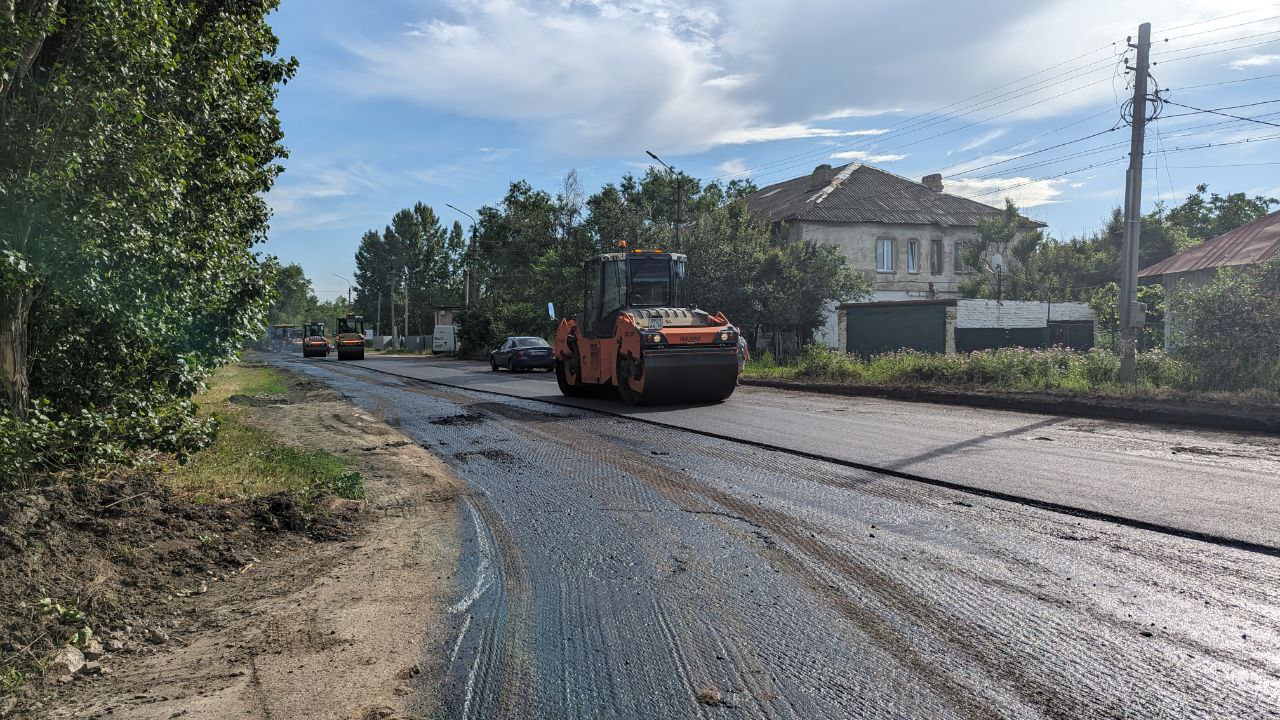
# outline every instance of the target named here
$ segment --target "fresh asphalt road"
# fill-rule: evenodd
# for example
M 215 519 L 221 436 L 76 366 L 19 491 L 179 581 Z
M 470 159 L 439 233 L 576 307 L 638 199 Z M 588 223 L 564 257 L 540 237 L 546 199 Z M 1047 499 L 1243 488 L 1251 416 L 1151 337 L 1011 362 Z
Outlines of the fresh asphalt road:
M 493 391 L 607 410 L 670 425 L 918 475 L 937 480 L 1180 530 L 1202 533 L 1280 550 L 1280 436 L 1227 432 L 866 398 L 837 397 L 742 386 L 725 403 L 682 407 L 630 408 L 615 400 L 563 398 L 550 372 L 492 372 L 486 363 L 387 356 L 362 361 L 369 368 L 458 387 Z
M 276 356 L 274 361 L 311 376 L 388 421 L 446 461 L 469 488 L 462 501 L 464 554 L 450 613 L 456 636 L 438 649 L 450 667 L 443 688 L 449 718 L 1278 718 L 1280 706 L 1280 557 L 1045 510 L 587 410 L 434 385 L 369 370 L 378 365 L 543 394 L 555 386 L 533 377 L 480 376 L 456 364 L 442 367 L 410 361 L 343 363 Z M 806 418 L 800 406 L 811 402 L 816 418 L 878 407 L 747 391 L 719 409 Z M 908 408 L 892 415 L 878 414 L 897 431 L 847 436 L 842 443 L 947 444 L 928 407 L 913 424 Z M 956 436 L 1000 435 L 1000 421 L 987 419 L 987 426 L 950 431 Z M 1062 440 L 1044 441 L 1026 439 L 1029 460 Z M 1059 433 L 1058 423 L 1003 435 L 1010 443 L 1022 433 Z M 1061 476 L 1077 464 L 1054 456 Z

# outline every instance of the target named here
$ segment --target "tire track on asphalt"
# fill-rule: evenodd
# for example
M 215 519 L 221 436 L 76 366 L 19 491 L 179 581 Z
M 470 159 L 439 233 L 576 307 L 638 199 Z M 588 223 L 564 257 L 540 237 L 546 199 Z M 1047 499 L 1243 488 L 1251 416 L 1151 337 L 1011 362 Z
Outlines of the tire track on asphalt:
M 774 464 L 768 456 L 756 457 L 751 453 L 729 453 L 711 443 L 696 444 L 680 438 L 682 434 L 699 435 L 676 428 L 666 431 L 675 433 L 673 441 L 660 434 L 620 434 L 612 432 L 612 425 L 601 427 L 575 407 L 570 416 L 522 406 L 542 402 L 519 397 L 513 405 L 493 404 L 474 396 L 491 394 L 464 388 L 458 393 L 405 384 L 394 389 L 436 398 L 471 413 L 482 414 L 508 431 L 531 439 L 535 446 L 545 446 L 551 441 L 563 451 L 548 450 L 549 455 L 585 453 L 597 464 L 614 468 L 619 476 L 642 480 L 672 502 L 678 512 L 694 514 L 739 539 L 741 545 L 766 558 L 813 595 L 842 610 L 842 616 L 849 617 L 840 604 L 852 605 L 855 616 L 860 613 L 869 617 L 904 652 L 917 656 L 917 666 L 908 668 L 916 678 L 922 673 L 949 674 L 954 670 L 931 661 L 940 657 L 968 660 L 975 668 L 983 669 L 981 675 L 965 674 L 962 666 L 959 675 L 949 679 L 963 693 L 984 691 L 983 679 L 992 683 L 992 689 L 1010 684 L 1018 703 L 1012 706 L 978 700 L 962 709 L 951 696 L 945 696 L 953 708 L 972 716 L 1006 715 L 1033 712 L 1050 716 L 1082 717 L 1136 714 L 1149 716 L 1165 714 L 1180 706 L 1180 716 L 1209 717 L 1219 712 L 1242 716 L 1264 713 L 1276 703 L 1258 702 L 1258 692 L 1266 687 L 1255 685 L 1250 692 L 1224 697 L 1221 687 L 1215 687 L 1212 673 L 1191 682 L 1187 691 L 1214 689 L 1210 692 L 1186 697 L 1188 704 L 1173 707 L 1165 696 L 1125 693 L 1133 689 L 1129 679 L 1118 684 L 1108 676 L 1117 669 L 1098 668 L 1094 658 L 1126 659 L 1122 670 L 1150 669 L 1153 657 L 1179 658 L 1186 649 L 1221 661 L 1218 671 L 1222 681 L 1235 670 L 1267 668 L 1256 663 L 1258 655 L 1228 649 L 1220 640 L 1217 647 L 1181 641 L 1193 638 L 1158 637 L 1150 642 L 1160 644 L 1159 650 L 1140 650 L 1131 644 L 1120 646 L 1110 637 L 1090 638 L 1071 627 L 1072 614 L 1035 617 L 1036 627 L 1020 628 L 1016 623 L 1027 618 L 1025 608 L 1009 617 L 974 614 L 969 608 L 987 606 L 986 593 L 972 594 L 965 584 L 947 584 L 938 591 L 928 589 L 929 577 L 903 583 L 897 576 L 911 580 L 914 573 L 893 569 L 893 577 L 875 565 L 877 551 L 862 549 L 867 542 L 851 543 L 852 537 L 831 538 L 832 526 L 817 525 L 794 513 L 767 508 L 721 488 L 726 479 L 706 474 L 704 466 L 697 477 L 670 465 L 681 455 L 695 451 L 712 459 L 733 458 L 737 465 L 755 463 Z M 980 564 L 961 562 L 969 552 L 991 549 L 988 544 L 955 554 L 947 546 L 921 557 L 924 563 L 940 573 L 951 573 L 990 587 L 992 597 L 1006 595 L 1030 597 L 1037 602 L 1053 604 L 1066 595 L 1039 594 L 1031 592 L 1028 584 L 993 576 L 993 568 Z M 818 476 L 803 464 L 788 475 L 800 486 L 789 492 L 807 497 L 803 482 L 814 482 L 839 491 L 881 496 L 896 503 L 909 498 L 908 505 L 938 512 L 958 512 L 957 522 L 979 511 L 947 510 L 945 501 L 930 502 L 918 493 L 882 493 L 884 486 L 860 481 L 851 476 L 842 483 L 837 473 Z M 1115 546 L 1117 550 L 1153 565 L 1153 577 L 1171 581 L 1167 592 L 1181 594 L 1185 585 L 1176 585 L 1177 577 L 1158 561 L 1139 553 L 1139 548 L 1159 551 L 1173 561 L 1180 557 L 1197 557 L 1202 553 L 1192 546 L 1184 546 L 1160 538 L 1142 539 L 1136 543 L 1119 532 L 1114 540 L 1097 544 L 1103 547 Z M 1236 583 L 1249 595 L 1257 595 L 1263 587 L 1249 570 L 1260 558 L 1239 557 L 1215 552 L 1205 557 L 1193 574 L 1206 573 L 1198 583 L 1213 583 L 1221 577 Z M 1085 545 L 1056 538 L 1046 520 L 1035 518 L 1035 512 L 996 507 L 990 511 L 1018 529 L 1030 522 L 1027 530 L 1045 536 L 1044 541 L 1067 550 Z M 644 499 L 628 493 L 617 510 L 635 522 L 637 539 L 645 543 L 643 516 L 658 517 Z M 714 640 L 740 676 L 749 679 L 751 660 L 732 650 L 717 633 Z M 1085 608 L 1085 616 L 1075 611 L 1076 618 L 1095 616 L 1105 625 L 1124 626 L 1131 624 L 1119 619 L 1119 613 L 1099 612 L 1099 608 Z M 678 622 L 667 626 L 694 629 L 700 617 L 686 606 L 672 611 Z M 1121 578 L 1134 570 L 1104 551 L 1095 560 L 1096 565 L 1110 565 Z M 680 673 L 693 682 L 691 666 L 710 667 L 706 657 L 682 660 Z M 730 622 L 722 628 L 727 636 L 758 637 L 761 628 L 733 629 Z M 828 687 L 839 695 L 856 696 L 859 688 L 838 682 Z M 784 705 L 746 704 L 754 711 L 771 717 Z M 723 616 L 718 594 L 713 594 L 703 611 Z M 768 690 L 749 686 L 745 679 L 742 685 L 753 699 L 764 697 Z M 532 476 L 541 484 L 554 467 L 539 467 Z M 902 624 L 891 619 L 895 616 L 906 618 L 910 626 L 926 631 L 924 635 L 904 629 Z M 647 452 L 648 444 L 671 450 L 672 457 Z M 494 664 L 506 665 L 508 656 L 518 662 L 519 654 L 508 650 Z M 755 534 L 760 529 L 777 538 L 773 547 Z M 596 624 L 616 614 L 612 611 L 586 617 Z M 625 686 L 616 686 L 610 697 L 625 697 L 631 691 Z M 1042 565 L 1024 562 L 1018 565 L 1025 570 L 1050 570 Z M 1260 610 L 1275 600 L 1262 591 Z M 794 690 L 782 693 L 784 701 L 791 704 L 796 698 Z M 816 717 L 812 707 L 807 713 L 796 708 L 796 717 Z M 1168 676 L 1168 682 L 1190 679 L 1186 673 Z M 930 636 L 946 643 L 942 648 L 929 646 Z M 530 678 L 547 672 L 534 666 L 529 672 Z M 1275 614 L 1257 613 L 1259 620 L 1274 619 Z M 368 381 L 354 373 L 340 373 L 362 382 Z M 987 644 L 975 651 L 966 645 L 977 645 L 980 639 Z M 533 706 L 532 714 L 547 710 L 544 705 Z M 659 522 L 658 526 L 674 528 L 678 523 Z M 1222 563 L 1240 564 L 1239 573 Z M 518 484 L 524 475 L 522 469 L 513 476 Z M 908 538 L 919 542 L 933 539 L 927 536 Z M 590 714 L 579 710 L 564 715 L 581 716 Z M 792 622 L 794 618 L 778 618 L 783 626 Z M 551 488 L 530 488 L 545 495 Z M 857 621 L 850 620 L 851 626 L 865 632 Z M 503 715 L 505 700 L 494 710 Z M 1047 661 L 1044 652 L 1051 647 L 1054 651 Z M 493 667 L 489 672 L 506 673 L 503 668 Z M 689 642 L 670 640 L 679 648 Z M 750 472 L 727 463 L 736 472 Z M 848 635 L 848 640 L 858 642 L 858 635 Z M 1264 568 L 1263 575 L 1273 577 L 1274 573 Z M 530 625 L 537 620 L 530 616 L 524 625 Z M 489 522 L 503 524 L 501 516 Z M 964 615 L 955 615 L 954 609 L 964 610 Z M 676 442 L 676 446 L 664 446 L 663 442 Z M 663 608 L 663 623 L 669 613 Z M 726 484 L 733 489 L 737 484 L 731 481 Z M 621 415 L 620 423 L 631 419 Z M 872 636 L 878 646 L 882 639 Z M 535 505 L 532 510 L 546 512 Z M 573 522 L 567 514 L 564 522 Z M 956 595 L 962 590 L 969 595 Z M 1040 557 L 1032 552 L 1030 558 Z M 889 616 L 881 608 L 889 609 Z
M 404 375 L 380 368 L 366 367 L 365 371 L 383 374 L 411 382 L 421 383 L 530 402 L 540 403 L 625 419 L 632 421 L 666 428 L 838 465 L 978 496 L 1019 504 L 1066 515 L 1106 522 L 1133 528 L 1276 557 L 1280 557 L 1280 546 L 1264 544 L 1100 511 L 1087 509 L 1010 493 L 980 488 L 884 466 L 833 457 L 773 444 L 710 431 L 674 425 L 647 418 L 564 402 L 523 396 L 494 390 L 474 388 Z

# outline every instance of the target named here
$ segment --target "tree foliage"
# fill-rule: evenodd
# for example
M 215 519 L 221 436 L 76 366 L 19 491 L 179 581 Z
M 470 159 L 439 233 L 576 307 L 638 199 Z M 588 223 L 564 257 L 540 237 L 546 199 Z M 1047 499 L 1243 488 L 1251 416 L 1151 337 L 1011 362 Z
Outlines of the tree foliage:
M 108 455 L 143 446 L 186 446 L 191 438 L 189 398 L 209 368 L 235 355 L 243 341 L 257 332 L 271 292 L 273 268 L 251 250 L 264 237 L 269 211 L 261 196 L 278 175 L 282 135 L 274 107 L 277 89 L 294 71 L 295 61 L 276 57 L 277 40 L 264 20 L 275 0 L 242 0 L 234 4 L 189 3 L 176 0 L 29 0 L 10 4 L 12 17 L 0 20 L 0 342 L 0 410 L 10 450 L 29 426 L 52 423 L 77 440 L 81 455 Z
M 1280 391 L 1280 288 L 1280 258 L 1259 266 L 1242 268 L 1219 268 L 1212 282 L 1202 285 L 1184 284 L 1178 287 L 1171 300 L 1170 314 L 1174 321 L 1172 341 L 1178 355 L 1184 358 L 1195 368 L 1197 385 L 1204 389 L 1227 390 L 1262 388 L 1275 392 Z
M 522 181 L 512 183 L 501 203 L 479 209 L 475 239 L 466 251 L 466 263 L 478 294 L 474 306 L 461 316 L 460 340 L 473 352 L 486 350 L 507 334 L 547 335 L 552 327 L 545 312 L 546 302 L 553 302 L 560 317 L 580 313 L 583 301 L 582 261 L 591 255 L 613 251 L 623 239 L 629 246 L 684 252 L 689 258 L 687 294 L 691 303 L 704 309 L 722 312 L 751 335 L 760 330 L 807 339 L 822 322 L 823 307 L 832 300 L 856 299 L 869 293 L 869 282 L 848 268 L 838 248 L 803 242 L 780 229 L 772 229 L 751 218 L 742 199 L 756 188 L 748 182 L 702 184 L 697 179 L 648 170 L 641 178 L 628 174 L 587 197 L 572 171 L 554 196 Z M 680 239 L 676 238 L 677 201 L 680 206 Z

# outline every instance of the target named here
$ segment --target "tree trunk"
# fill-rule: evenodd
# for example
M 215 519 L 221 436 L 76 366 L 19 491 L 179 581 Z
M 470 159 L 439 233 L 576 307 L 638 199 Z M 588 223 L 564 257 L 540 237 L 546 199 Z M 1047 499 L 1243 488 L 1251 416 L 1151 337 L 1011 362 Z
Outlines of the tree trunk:
M 30 393 L 28 373 L 28 323 L 33 297 L 31 288 L 22 287 L 6 291 L 0 298 L 0 384 L 6 409 L 15 417 L 25 418 L 30 408 Z

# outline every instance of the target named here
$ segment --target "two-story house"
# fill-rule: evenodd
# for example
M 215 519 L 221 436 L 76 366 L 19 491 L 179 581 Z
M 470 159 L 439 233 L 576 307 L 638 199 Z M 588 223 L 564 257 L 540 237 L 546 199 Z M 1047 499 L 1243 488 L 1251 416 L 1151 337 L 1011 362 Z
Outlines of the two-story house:
M 958 298 L 958 285 L 975 270 L 966 266 L 961 255 L 966 244 L 979 241 L 978 224 L 981 219 L 1000 216 L 1001 209 L 944 192 L 940 175 L 929 175 L 918 183 L 865 164 L 853 163 L 839 167 L 820 165 L 810 174 L 765 187 L 747 197 L 748 208 L 759 218 L 774 224 L 785 223 L 787 233 L 813 243 L 835 245 L 841 249 L 851 267 L 864 273 L 873 283 L 876 301 Z M 827 327 L 818 331 L 819 340 L 835 346 L 837 339 L 835 312 L 828 313 Z

